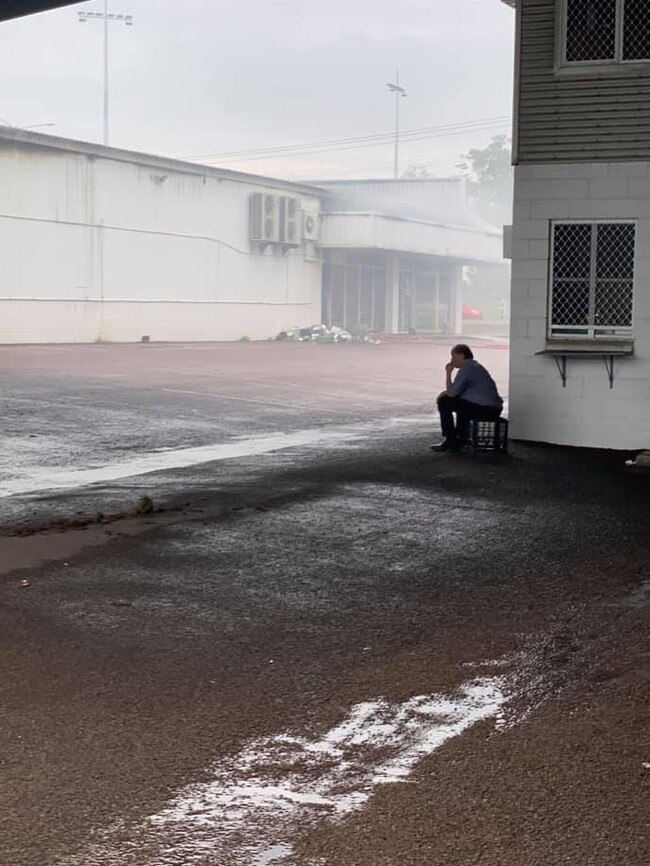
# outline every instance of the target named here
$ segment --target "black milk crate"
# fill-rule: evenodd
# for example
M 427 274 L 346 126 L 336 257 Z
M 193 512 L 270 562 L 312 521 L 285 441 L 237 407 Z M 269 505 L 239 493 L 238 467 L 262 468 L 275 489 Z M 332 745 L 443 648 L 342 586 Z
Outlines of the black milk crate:
M 477 451 L 490 451 L 506 453 L 508 444 L 508 420 L 504 418 L 500 418 L 493 420 L 480 420 L 474 419 L 470 421 L 469 438 L 471 446 Z

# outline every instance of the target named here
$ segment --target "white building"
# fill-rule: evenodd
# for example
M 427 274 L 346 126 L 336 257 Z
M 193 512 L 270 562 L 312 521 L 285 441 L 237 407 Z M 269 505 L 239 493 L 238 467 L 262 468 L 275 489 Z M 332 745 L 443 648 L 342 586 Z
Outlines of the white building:
M 159 341 L 267 339 L 290 327 L 307 327 L 324 320 L 355 331 L 372 330 L 460 333 L 462 265 L 502 262 L 500 232 L 481 222 L 467 210 L 462 178 L 431 181 L 364 181 L 303 185 L 8 128 L 0 130 L 0 343 L 138 341 L 144 336 Z
M 319 192 L 311 187 L 7 128 L 0 128 L 0 343 L 55 342 L 136 341 L 146 334 L 153 340 L 211 340 L 270 337 L 289 324 L 310 325 L 319 320 L 321 300 L 321 257 L 313 240 L 301 239 L 299 244 L 279 243 L 279 205 L 291 200 L 297 217 L 319 222 Z M 269 242 L 251 241 L 251 204 L 254 194 L 262 194 L 273 212 L 266 216 Z
M 516 9 L 516 67 L 514 136 L 515 194 L 512 241 L 512 297 L 510 410 L 511 434 L 517 438 L 569 445 L 627 449 L 647 448 L 650 439 L 650 14 L 647 3 L 625 0 L 505 0 Z
M 464 178 L 453 177 L 438 179 L 315 181 L 326 193 L 322 202 L 321 246 L 324 252 L 323 297 L 323 317 L 326 322 L 340 325 L 354 331 L 366 329 L 375 331 L 461 334 L 462 274 L 464 265 L 489 265 L 501 268 L 506 281 L 508 271 L 503 265 L 500 231 L 487 224 L 467 208 Z

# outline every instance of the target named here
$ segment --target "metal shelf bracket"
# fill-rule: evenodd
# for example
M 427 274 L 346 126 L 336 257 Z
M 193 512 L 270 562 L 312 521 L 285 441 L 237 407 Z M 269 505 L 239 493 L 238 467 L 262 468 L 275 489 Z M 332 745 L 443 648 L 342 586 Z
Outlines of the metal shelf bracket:
M 562 381 L 562 386 L 566 388 L 567 375 L 566 371 L 567 367 L 567 361 L 565 355 L 555 355 L 554 358 L 557 367 Z
M 541 356 L 553 357 L 561 379 L 563 388 L 567 386 L 567 363 L 569 357 L 582 359 L 591 358 L 601 358 L 604 362 L 610 389 L 613 389 L 615 374 L 615 359 L 622 357 L 631 357 L 633 353 L 633 345 L 625 348 L 618 349 L 605 348 L 601 351 L 587 350 L 572 348 L 547 348 L 534 354 Z

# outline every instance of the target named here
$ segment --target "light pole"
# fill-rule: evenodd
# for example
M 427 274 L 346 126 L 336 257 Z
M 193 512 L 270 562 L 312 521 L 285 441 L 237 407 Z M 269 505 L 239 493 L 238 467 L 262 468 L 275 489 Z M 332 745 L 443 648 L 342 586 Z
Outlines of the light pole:
M 399 97 L 406 98 L 407 94 L 405 88 L 399 85 L 399 70 L 397 70 L 394 83 L 390 82 L 386 85 L 390 91 L 394 92 L 395 96 L 395 132 L 394 155 L 394 178 L 398 179 L 399 165 Z
M 78 19 L 80 23 L 84 23 L 90 20 L 103 20 L 104 27 L 103 42 L 103 144 L 109 145 L 109 67 L 108 34 L 110 21 L 117 21 L 123 23 L 127 26 L 132 26 L 134 17 L 130 14 L 117 14 L 108 12 L 108 0 L 104 0 L 104 12 L 78 12 Z

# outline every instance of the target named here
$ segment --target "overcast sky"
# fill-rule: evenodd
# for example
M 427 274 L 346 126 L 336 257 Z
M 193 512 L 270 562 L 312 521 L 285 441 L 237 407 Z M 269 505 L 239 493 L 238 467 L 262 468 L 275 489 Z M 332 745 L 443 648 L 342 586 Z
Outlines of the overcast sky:
M 134 15 L 134 27 L 112 22 L 110 29 L 110 87 L 111 145 L 202 161 L 205 157 L 230 168 L 295 179 L 393 176 L 393 144 L 279 158 L 224 158 L 223 153 L 392 133 L 394 126 L 394 101 L 386 86 L 398 70 L 409 95 L 400 104 L 403 131 L 509 117 L 511 110 L 514 14 L 497 0 L 109 0 L 110 12 Z M 0 24 L 0 118 L 15 126 L 54 122 L 55 126 L 38 131 L 93 141 L 101 141 L 103 25 L 97 20 L 79 24 L 77 10 L 102 11 L 103 0 L 94 1 Z M 423 163 L 437 176 L 453 173 L 462 151 L 486 145 L 494 134 L 510 131 L 509 120 L 484 121 L 474 131 L 403 143 L 400 168 Z

